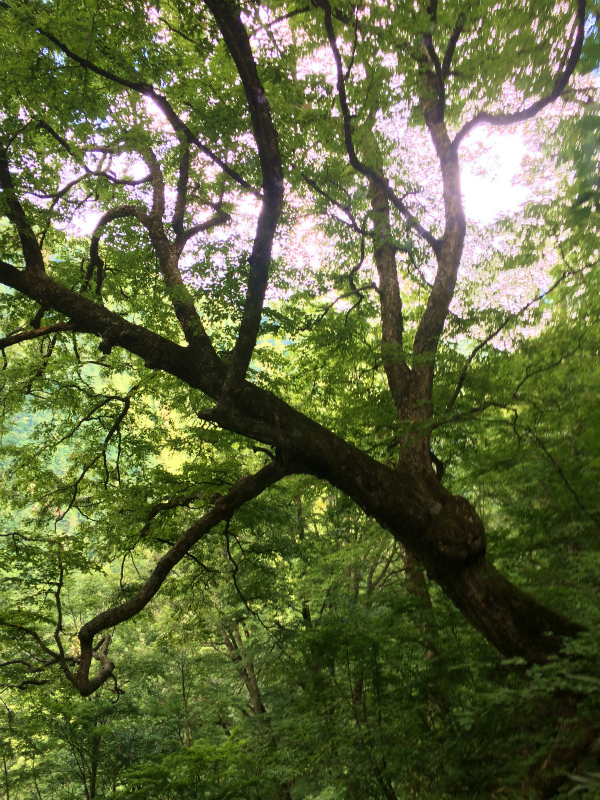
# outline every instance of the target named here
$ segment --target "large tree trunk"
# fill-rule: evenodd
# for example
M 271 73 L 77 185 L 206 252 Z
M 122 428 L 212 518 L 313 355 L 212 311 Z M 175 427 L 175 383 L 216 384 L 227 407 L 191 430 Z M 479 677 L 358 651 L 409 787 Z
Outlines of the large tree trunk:
M 561 637 L 575 635 L 582 627 L 542 605 L 504 578 L 486 559 L 486 540 L 484 526 L 472 505 L 464 498 L 451 495 L 437 480 L 432 469 L 418 477 L 419 470 L 391 469 L 288 406 L 276 397 L 254 386 L 246 385 L 241 406 L 256 419 L 255 425 L 269 443 L 282 448 L 306 471 L 328 481 L 349 496 L 369 515 L 386 528 L 427 571 L 472 625 L 506 657 L 520 656 L 530 662 L 542 662 L 561 648 Z M 242 430 L 249 421 L 247 416 L 227 416 L 227 427 Z
M 424 476 L 402 464 L 395 470 L 379 462 L 259 386 L 245 382 L 232 404 L 219 404 L 205 415 L 225 428 L 275 447 L 290 471 L 307 472 L 326 480 L 353 499 L 364 511 L 388 530 L 421 564 L 466 617 L 502 654 L 539 662 L 560 650 L 562 635 L 573 635 L 582 628 L 540 605 L 501 576 L 485 559 L 486 545 L 483 524 L 467 500 L 452 496 L 438 483 L 432 470 Z M 152 369 L 161 369 L 186 383 L 218 401 L 226 375 L 226 366 L 214 355 L 201 356 L 127 320 L 36 271 L 20 270 L 0 261 L 0 281 L 35 300 L 64 314 L 81 330 L 97 334 L 143 358 Z
M 183 240 L 167 248 L 163 222 L 165 198 L 160 199 L 160 170 L 153 179 L 153 210 L 149 213 L 128 206 L 111 213 L 137 216 L 147 226 L 167 288 L 175 288 L 173 308 L 189 346 L 178 345 L 49 278 L 44 271 L 44 255 L 34 230 L 15 192 L 6 150 L 0 151 L 0 180 L 6 199 L 6 211 L 20 238 L 25 270 L 0 260 L 0 282 L 68 318 L 52 329 L 100 335 L 102 353 L 118 346 L 142 358 L 147 368 L 165 371 L 214 400 L 217 405 L 203 415 L 224 428 L 275 447 L 288 472 L 306 472 L 329 481 L 387 529 L 427 571 L 465 616 L 502 654 L 540 663 L 560 649 L 562 636 L 574 634 L 581 628 L 538 603 L 505 579 L 487 562 L 484 526 L 467 500 L 450 495 L 438 482 L 429 463 L 429 439 L 423 427 L 430 415 L 436 349 L 454 292 L 466 229 L 461 197 L 457 144 L 481 119 L 501 119 L 503 124 L 528 118 L 561 95 L 581 53 L 586 17 L 584 0 L 579 0 L 577 37 L 550 94 L 521 113 L 477 116 L 451 142 L 444 120 L 444 80 L 448 77 L 455 40 L 440 65 L 429 33 L 416 37 L 415 57 L 422 66 L 422 110 L 438 156 L 443 178 L 445 229 L 439 240 L 422 226 L 382 176 L 360 161 L 352 141 L 353 120 L 345 90 L 346 70 L 339 51 L 329 1 L 321 0 L 327 37 L 335 59 L 348 162 L 370 182 L 377 233 L 374 246 L 382 291 L 382 330 L 384 363 L 399 419 L 402 448 L 397 470 L 378 462 L 263 389 L 244 380 L 259 329 L 273 238 L 281 208 L 284 173 L 269 105 L 258 76 L 249 37 L 236 7 L 216 0 L 207 1 L 241 77 L 261 166 L 263 199 L 251 258 L 244 311 L 230 367 L 217 355 L 172 258 Z M 402 309 L 395 271 L 393 239 L 386 230 L 388 215 L 385 198 L 391 199 L 408 224 L 430 245 L 437 261 L 437 274 L 414 339 L 412 368 L 408 370 L 402 351 Z M 174 127 L 191 145 L 198 142 L 164 97 L 148 85 L 111 76 L 121 86 L 156 99 Z M 106 77 L 112 74 L 70 50 L 52 35 L 51 39 L 71 60 Z M 87 669 L 93 656 L 90 634 L 87 653 Z M 436 3 L 428 7 L 434 30 Z M 89 693 L 102 683 L 100 679 L 84 688 Z M 106 676 L 112 671 L 107 659 Z

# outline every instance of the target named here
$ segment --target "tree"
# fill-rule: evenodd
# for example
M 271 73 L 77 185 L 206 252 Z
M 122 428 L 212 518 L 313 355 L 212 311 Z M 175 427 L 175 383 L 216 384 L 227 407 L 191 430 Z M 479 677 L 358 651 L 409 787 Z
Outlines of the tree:
M 16 585 L 18 613 L 1 624 L 15 651 L 5 666 L 23 686 L 55 663 L 84 697 L 115 676 L 108 631 L 143 610 L 178 563 L 215 529 L 276 483 L 294 474 L 315 475 L 346 495 L 401 543 L 410 572 L 419 563 L 474 627 L 504 655 L 542 664 L 582 627 L 512 585 L 487 559 L 484 525 L 469 501 L 444 487 L 431 436 L 440 426 L 494 407 L 494 399 L 461 406 L 473 359 L 516 317 L 500 320 L 466 358 L 456 346 L 480 319 L 475 298 L 468 309 L 456 288 L 468 230 L 461 199 L 459 147 L 478 124 L 509 126 L 532 118 L 564 94 L 585 47 L 586 5 L 425 3 L 416 7 L 338 4 L 240 6 L 215 0 L 198 7 L 176 0 L 156 7 L 136 2 L 115 6 L 2 1 L 4 81 L 0 181 L 5 224 L 0 272 L 8 330 L 0 344 L 6 355 L 4 420 L 8 429 L 16 414 L 36 414 L 33 430 L 7 442 L 5 472 L 12 491 L 6 549 L 45 585 L 23 604 L 22 583 Z M 168 546 L 151 573 L 78 628 L 78 649 L 68 646 L 62 599 L 70 571 L 93 569 L 141 543 Z M 298 275 L 291 244 L 298 215 L 305 206 L 330 213 L 325 228 L 330 245 L 316 274 Z M 342 314 L 318 304 L 322 294 L 344 283 L 353 306 Z M 577 267 L 566 264 L 556 286 L 581 279 L 594 259 L 586 254 Z M 73 237 L 75 223 L 94 214 L 97 221 L 91 236 Z M 313 390 L 302 376 L 302 360 L 312 350 Z M 312 392 L 328 400 L 322 411 L 313 404 Z M 410 136 L 425 153 L 420 160 L 408 144 Z M 447 367 L 455 377 L 448 393 Z

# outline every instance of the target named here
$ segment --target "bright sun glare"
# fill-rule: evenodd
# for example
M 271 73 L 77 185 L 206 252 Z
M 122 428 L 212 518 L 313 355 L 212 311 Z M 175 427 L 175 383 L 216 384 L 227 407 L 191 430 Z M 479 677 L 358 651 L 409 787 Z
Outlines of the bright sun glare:
M 526 153 L 526 144 L 521 131 L 510 132 L 487 129 L 482 127 L 474 131 L 469 138 L 468 148 L 475 157 L 471 160 L 463 159 L 461 180 L 464 204 L 467 218 L 470 222 L 488 224 L 499 217 L 516 212 L 530 199 L 531 190 L 522 180 L 521 164 Z

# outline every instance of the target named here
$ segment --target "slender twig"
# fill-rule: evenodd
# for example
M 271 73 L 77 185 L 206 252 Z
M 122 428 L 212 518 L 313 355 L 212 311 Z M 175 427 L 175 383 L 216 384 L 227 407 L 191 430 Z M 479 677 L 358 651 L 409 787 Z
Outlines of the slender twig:
M 253 609 L 249 604 L 241 590 L 237 581 L 238 565 L 231 552 L 230 545 L 230 538 L 229 534 L 230 520 L 225 524 L 224 535 L 225 533 L 226 549 L 228 559 L 233 566 L 233 570 L 229 573 L 232 579 L 236 592 L 242 601 L 245 607 L 251 615 L 255 617 L 264 629 L 268 631 L 269 627 L 263 622 L 258 612 Z
M 295 16 L 305 13 L 311 10 L 311 6 L 306 6 L 293 10 L 274 19 L 267 25 L 271 26 L 275 25 L 292 18 Z
M 517 319 L 523 314 L 532 306 L 541 301 L 551 293 L 566 279 L 581 273 L 589 268 L 587 265 L 577 270 L 565 270 L 553 284 L 546 290 L 540 293 L 518 310 L 510 314 L 483 340 L 472 350 L 468 358 L 461 371 L 458 382 L 453 394 L 446 407 L 447 414 L 454 406 L 459 396 L 465 381 L 469 367 L 479 352 L 485 347 L 511 322 Z
M 596 527 L 600 529 L 600 517 L 596 514 L 588 510 L 566 476 L 562 468 L 557 460 L 550 452 L 542 440 L 529 426 L 524 429 L 531 435 L 553 467 L 566 488 L 573 497 L 577 505 L 584 514 L 594 523 Z
M 349 221 L 348 226 L 357 233 L 363 236 L 373 238 L 373 232 L 364 229 L 359 226 L 354 216 L 350 204 L 344 205 L 338 201 L 331 195 L 323 189 L 302 171 L 301 176 L 308 185 L 318 194 L 324 198 L 330 203 L 339 209 L 348 217 Z

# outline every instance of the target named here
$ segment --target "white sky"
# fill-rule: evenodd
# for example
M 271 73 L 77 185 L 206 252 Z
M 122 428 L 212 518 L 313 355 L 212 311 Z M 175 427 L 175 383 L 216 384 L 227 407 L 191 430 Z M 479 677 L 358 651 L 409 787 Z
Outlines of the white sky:
M 521 130 L 511 131 L 493 129 L 482 126 L 473 131 L 461 149 L 461 159 L 462 175 L 461 182 L 466 215 L 469 222 L 488 224 L 501 216 L 516 212 L 525 203 L 531 199 L 531 189 L 524 183 L 521 165 L 527 151 L 526 143 Z

